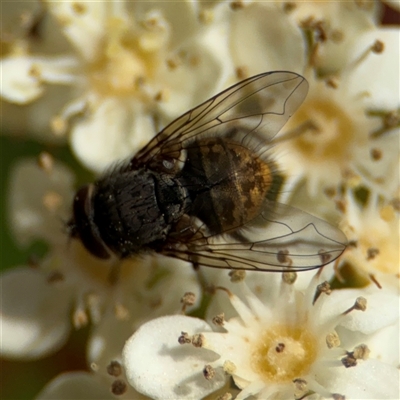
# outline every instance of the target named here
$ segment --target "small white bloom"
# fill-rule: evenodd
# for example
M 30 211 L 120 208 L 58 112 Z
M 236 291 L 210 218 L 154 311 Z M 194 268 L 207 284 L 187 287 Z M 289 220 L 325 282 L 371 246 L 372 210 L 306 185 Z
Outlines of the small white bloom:
M 365 299 L 357 296 L 355 291 L 334 291 L 329 298 L 330 290 L 326 283 L 319 284 L 315 277 L 304 294 L 295 290 L 292 284 L 283 283 L 271 302 L 264 304 L 242 283 L 246 298 L 245 303 L 228 290 L 229 298 L 239 317 L 225 320 L 223 315 L 219 315 L 213 320 L 225 332 L 212 332 L 211 327 L 196 319 L 182 316 L 163 317 L 144 324 L 128 341 L 124 349 L 124 363 L 129 383 L 139 391 L 154 398 L 165 398 L 165 393 L 173 393 L 175 399 L 184 398 L 178 389 L 188 388 L 188 383 L 197 388 L 197 392 L 188 391 L 185 398 L 201 398 L 211 391 L 212 376 L 219 377 L 221 370 L 233 377 L 235 384 L 242 390 L 235 399 L 245 399 L 252 396 L 258 399 L 294 398 L 315 393 L 313 398 L 327 398 L 343 396 L 347 398 L 395 398 L 398 390 L 399 372 L 396 367 L 368 357 L 369 351 L 368 346 L 361 343 L 347 350 L 341 345 L 360 334 L 370 334 L 398 322 L 398 316 L 393 306 L 395 296 L 383 296 L 371 294 Z M 391 304 L 387 313 L 380 312 L 379 307 L 387 306 L 388 299 Z M 339 334 L 339 326 L 344 326 L 348 329 Z M 367 302 L 373 304 L 370 311 Z
M 399 103 L 397 85 L 399 81 L 397 71 L 392 67 L 394 58 L 398 53 L 398 30 L 386 30 L 382 29 L 373 31 L 358 38 L 354 51 L 359 55 L 359 66 L 351 65 L 356 61 L 349 60 L 348 70 L 342 73 L 338 79 L 322 79 L 308 76 L 310 87 L 309 93 L 303 104 L 285 126 L 285 130 L 298 136 L 283 143 L 279 147 L 277 160 L 292 181 L 299 182 L 304 180 L 310 196 L 314 197 L 323 190 L 335 190 L 341 182 L 352 188 L 362 184 L 368 188 L 376 190 L 386 197 L 391 196 L 397 188 L 398 182 L 394 178 L 394 171 L 398 168 L 399 152 L 398 133 L 399 129 L 398 114 Z M 377 42 L 382 42 L 384 52 L 377 54 L 373 53 L 372 46 Z M 389 115 L 393 116 L 389 126 Z
M 289 3 L 282 2 L 281 6 L 302 30 L 307 43 L 308 62 L 320 76 L 336 74 L 347 67 L 348 61 L 353 57 L 355 44 L 360 36 L 375 29 L 381 16 L 380 11 L 380 6 L 378 2 L 334 2 L 318 1 L 312 2 L 296 1 Z
M 37 40 L 44 45 L 36 50 L 42 52 L 40 56 L 32 52 L 30 46 L 32 38 L 14 38 L 10 50 L 1 60 L 3 73 L 2 98 L 13 104 L 25 104 L 42 101 L 41 97 L 49 91 L 48 86 L 58 88 L 42 99 L 51 112 L 46 112 L 46 106 L 36 115 L 26 114 L 33 123 L 29 125 L 30 131 L 43 130 L 43 125 L 34 123 L 36 118 L 47 119 L 47 130 L 51 126 L 55 135 L 61 136 L 70 130 L 70 142 L 77 157 L 89 168 L 99 171 L 114 161 L 133 154 L 139 149 L 168 121 L 194 106 L 221 89 L 232 70 L 227 45 L 227 30 L 222 28 L 224 22 L 220 19 L 218 24 L 201 22 L 197 2 L 186 1 L 161 3 L 117 1 L 97 2 L 44 2 L 42 4 L 46 12 L 41 23 L 41 37 Z M 52 47 L 47 45 L 53 32 L 60 39 L 60 32 L 69 45 L 67 52 L 61 45 L 61 53 L 56 41 Z M 16 131 L 24 119 L 13 114 L 8 118 L 13 118 Z M 54 103 L 58 105 L 63 104 L 55 114 Z M 72 89 L 66 92 L 63 87 Z
M 348 247 L 339 262 L 345 266 L 349 266 L 363 279 L 368 281 L 372 280 L 386 288 L 391 288 L 398 292 L 399 288 L 400 235 L 399 212 L 395 209 L 393 204 L 381 203 L 377 194 L 372 192 L 363 207 L 354 195 L 348 192 L 345 198 L 346 205 L 345 212 L 342 223 L 342 228 L 346 234 L 351 244 Z

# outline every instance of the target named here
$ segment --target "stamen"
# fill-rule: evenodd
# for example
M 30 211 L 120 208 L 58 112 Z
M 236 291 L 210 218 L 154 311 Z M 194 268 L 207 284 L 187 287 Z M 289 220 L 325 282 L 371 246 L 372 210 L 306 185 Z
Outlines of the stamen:
M 380 289 L 382 289 L 382 287 L 378 280 L 376 279 L 375 275 L 371 274 L 369 274 L 369 277 L 374 284 Z
M 344 312 L 343 311 L 342 315 L 345 315 L 349 313 L 354 310 L 358 310 L 365 311 L 366 309 L 367 304 L 367 300 L 363 297 L 358 297 L 355 302 L 354 305 Z
M 294 387 L 294 391 L 295 399 L 299 399 L 304 398 L 303 396 L 309 393 L 308 384 L 306 380 L 297 378 L 299 379 L 293 379 Z
M 295 272 L 283 272 L 282 275 L 282 281 L 287 284 L 291 285 L 294 284 L 297 279 L 297 273 Z
M 107 373 L 112 376 L 117 377 L 121 375 L 122 373 L 122 368 L 121 364 L 117 361 L 111 361 L 110 364 L 107 365 Z
M 371 51 L 374 53 L 379 54 L 383 52 L 385 47 L 383 42 L 377 39 L 371 47 Z
M 192 306 L 195 304 L 196 298 L 195 294 L 191 292 L 186 292 L 183 296 L 180 301 L 183 305 L 181 310 L 182 314 L 184 314 L 188 306 Z
M 225 324 L 225 320 L 224 313 L 221 313 L 214 317 L 213 316 L 212 322 L 217 326 L 221 326 L 221 327 Z
M 312 304 L 314 305 L 322 293 L 329 295 L 331 294 L 331 291 L 329 283 L 326 281 L 317 286 L 313 300 Z
M 335 347 L 339 347 L 341 343 L 338 334 L 335 332 L 330 332 L 332 333 L 328 333 L 326 337 L 326 343 L 328 348 L 330 349 Z
M 111 392 L 115 395 L 119 396 L 123 394 L 127 391 L 127 385 L 125 381 L 118 379 L 113 382 L 111 386 Z
M 347 353 L 347 355 L 341 359 L 342 364 L 347 368 L 354 367 L 357 365 L 357 360 L 354 356 L 353 353 Z
M 192 336 L 192 345 L 195 347 L 203 347 L 203 346 L 205 342 L 205 338 L 203 334 L 196 334 Z
M 215 376 L 216 373 L 215 372 L 214 368 L 210 365 L 206 365 L 203 370 L 203 374 L 206 379 L 208 380 L 212 380 Z
M 233 270 L 229 272 L 230 280 L 232 283 L 236 283 L 241 282 L 245 279 L 246 275 L 246 271 L 244 270 Z
M 366 344 L 361 344 L 357 346 L 356 346 L 353 351 L 353 354 L 356 359 L 366 360 L 369 357 L 370 351 Z
M 190 335 L 186 332 L 181 332 L 181 334 L 178 339 L 178 343 L 182 345 L 191 343 L 192 340 Z

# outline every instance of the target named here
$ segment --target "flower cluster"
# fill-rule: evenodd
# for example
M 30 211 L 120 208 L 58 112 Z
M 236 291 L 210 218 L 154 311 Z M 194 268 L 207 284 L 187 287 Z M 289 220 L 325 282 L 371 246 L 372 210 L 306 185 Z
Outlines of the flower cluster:
M 52 354 L 64 345 L 73 329 L 91 326 L 86 355 L 89 371 L 60 374 L 41 391 L 37 398 L 116 398 L 190 399 L 211 398 L 301 399 L 398 398 L 399 376 L 398 368 L 400 213 L 399 143 L 400 117 L 398 51 L 399 26 L 380 26 L 382 4 L 377 1 L 323 2 L 190 1 L 154 2 L 115 0 L 94 2 L 41 0 L 36 2 L 9 2 L 2 5 L 1 100 L 3 141 L 39 142 L 41 150 L 35 159 L 18 159 L 7 172 L 6 220 L 14 241 L 23 249 L 39 239 L 47 244 L 46 256 L 16 267 L 2 266 L 1 353 L 6 359 L 31 360 Z M 341 257 L 318 272 L 273 274 L 265 272 L 233 273 L 229 279 L 225 271 L 205 267 L 195 272 L 187 262 L 150 255 L 122 261 L 99 260 L 88 253 L 78 240 L 68 240 L 63 228 L 71 215 L 71 204 L 77 184 L 102 172 L 111 164 L 133 155 L 170 121 L 229 86 L 252 75 L 273 70 L 297 72 L 309 82 L 309 95 L 273 142 L 274 163 L 284 178 L 278 200 L 340 226 L 349 242 Z M 75 159 L 67 165 L 53 156 L 61 149 Z

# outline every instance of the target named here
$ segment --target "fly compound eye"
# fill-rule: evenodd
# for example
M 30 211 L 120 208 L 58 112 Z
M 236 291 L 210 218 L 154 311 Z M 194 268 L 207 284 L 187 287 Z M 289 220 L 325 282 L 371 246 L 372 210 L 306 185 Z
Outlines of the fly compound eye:
M 95 188 L 93 184 L 92 184 L 81 187 L 76 194 L 73 203 L 73 224 L 70 223 L 71 229 L 70 227 L 71 236 L 75 237 L 79 237 L 86 249 L 95 256 L 99 258 L 106 259 L 110 258 L 110 254 L 100 236 L 97 228 L 93 220 L 92 196 Z

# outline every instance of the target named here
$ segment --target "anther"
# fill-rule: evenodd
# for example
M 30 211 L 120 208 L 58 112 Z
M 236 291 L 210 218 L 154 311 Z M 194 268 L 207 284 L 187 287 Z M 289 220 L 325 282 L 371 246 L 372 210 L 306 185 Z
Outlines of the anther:
M 283 272 L 282 275 L 282 281 L 287 284 L 291 285 L 294 284 L 297 279 L 297 273 L 295 272 Z
M 335 347 L 339 347 L 341 342 L 340 343 L 340 339 L 337 333 L 335 332 L 330 332 L 332 333 L 328 333 L 326 337 L 326 343 L 328 348 L 330 349 Z
M 206 379 L 208 380 L 212 380 L 215 376 L 215 369 L 210 365 L 206 365 L 203 370 L 203 374 Z
M 183 304 L 181 312 L 183 313 L 185 312 L 187 307 L 195 304 L 196 298 L 195 294 L 191 292 L 186 292 L 183 296 L 180 301 Z
M 194 347 L 203 347 L 205 340 L 205 338 L 203 334 L 196 334 L 192 336 L 192 343 Z
M 331 294 L 331 291 L 329 283 L 326 281 L 317 286 L 312 304 L 314 305 L 322 293 L 329 295 Z
M 355 302 L 354 305 L 344 312 L 343 311 L 342 315 L 345 315 L 349 313 L 354 310 L 356 310 L 365 311 L 367 306 L 367 300 L 363 297 L 358 297 Z
M 246 275 L 246 271 L 242 270 L 233 270 L 229 272 L 230 279 L 232 283 L 236 283 L 241 282 L 245 279 Z
M 188 344 L 192 342 L 192 340 L 190 336 L 187 332 L 181 332 L 181 334 L 178 339 L 178 343 L 182 345 L 184 344 Z
M 212 322 L 217 326 L 223 326 L 225 322 L 224 313 L 221 313 L 212 318 Z
M 122 368 L 121 364 L 117 361 L 111 361 L 107 366 L 107 373 L 112 376 L 117 377 L 121 375 L 122 373 Z
M 113 382 L 111 386 L 111 391 L 113 394 L 118 396 L 124 394 L 127 390 L 127 383 L 122 380 L 118 379 Z

